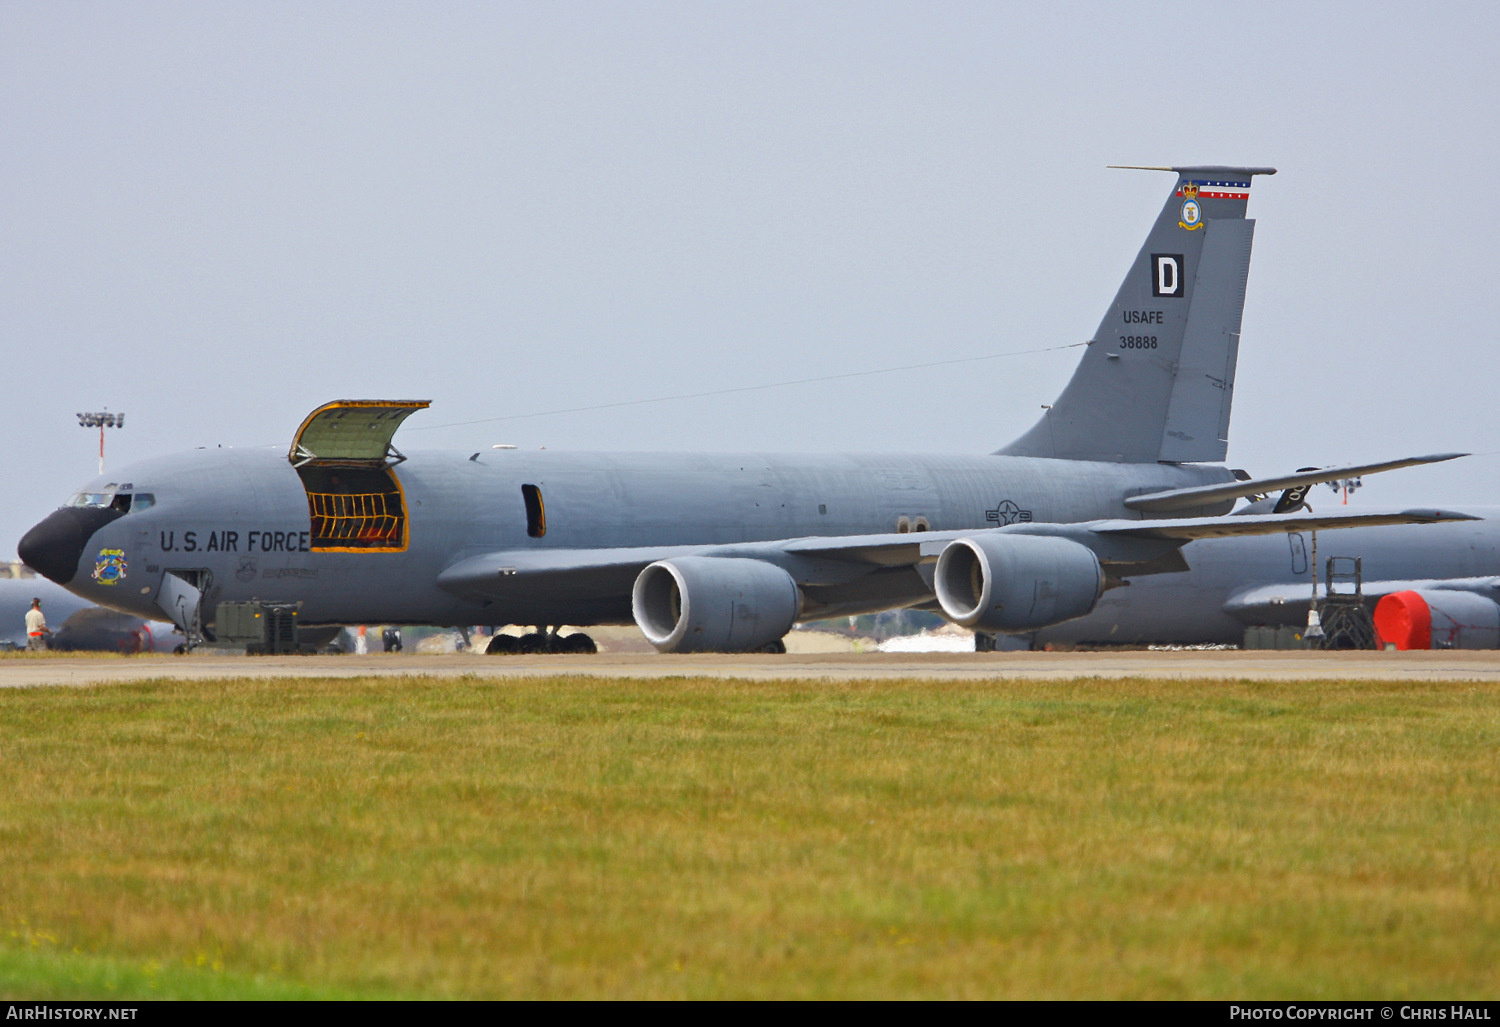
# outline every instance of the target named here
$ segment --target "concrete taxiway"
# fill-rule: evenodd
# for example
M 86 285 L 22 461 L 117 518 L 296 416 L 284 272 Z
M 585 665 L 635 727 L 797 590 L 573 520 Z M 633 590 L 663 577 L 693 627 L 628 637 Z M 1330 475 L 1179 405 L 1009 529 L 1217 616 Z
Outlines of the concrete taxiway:
M 362 656 L 252 657 L 205 652 L 184 656 L 89 657 L 85 656 L 0 656 L 0 687 L 91 686 L 157 679 L 402 676 L 414 675 L 503 677 L 568 675 L 651 678 L 702 676 L 759 680 L 801 678 L 840 680 L 914 678 L 943 680 L 1153 677 L 1182 679 L 1273 680 L 1366 679 L 1371 680 L 1500 681 L 1500 651 L 1353 652 L 1121 651 L 1057 653 L 834 653 L 771 655 L 694 655 L 618 654 L 485 657 L 477 654 L 378 654 Z

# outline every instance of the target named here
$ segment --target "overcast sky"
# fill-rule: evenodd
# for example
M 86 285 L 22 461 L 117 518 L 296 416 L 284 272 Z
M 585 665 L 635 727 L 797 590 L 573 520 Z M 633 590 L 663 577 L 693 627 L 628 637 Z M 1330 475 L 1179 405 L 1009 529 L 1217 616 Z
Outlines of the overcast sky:
M 6 501 L 0 508 L 0 554 L 96 471 L 98 435 L 76 425 L 77 410 L 125 411 L 126 427 L 109 435 L 106 467 L 198 446 L 286 445 L 309 409 L 335 398 L 431 398 L 396 438 L 400 448 L 726 449 L 989 452 L 1023 432 L 1067 382 L 1077 349 L 652 404 L 608 404 L 1063 346 L 1090 338 L 1173 180 L 1106 164 L 1273 164 L 1252 190 L 1249 215 L 1258 219 L 1234 404 L 1229 463 L 1262 475 L 1318 464 L 1467 449 L 1479 457 L 1370 479 L 1357 505 L 1500 503 L 1496 314 L 1500 263 L 1494 178 L 1500 158 L 1500 4 L 820 3 L 62 3 L 0 2 L 0 322 L 5 360 Z

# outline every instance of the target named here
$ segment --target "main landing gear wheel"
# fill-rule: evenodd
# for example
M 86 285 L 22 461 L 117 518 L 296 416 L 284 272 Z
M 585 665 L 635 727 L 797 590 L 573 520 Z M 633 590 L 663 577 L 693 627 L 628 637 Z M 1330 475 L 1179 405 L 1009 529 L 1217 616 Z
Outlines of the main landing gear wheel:
M 525 634 L 518 639 L 518 651 L 523 654 L 532 654 L 548 652 L 551 648 L 551 640 L 548 633 L 538 631 Z
M 974 647 L 976 652 L 991 652 L 996 651 L 996 635 L 983 632 L 975 632 L 974 637 Z
M 773 654 L 782 655 L 787 652 L 784 640 L 778 639 L 767 644 L 761 648 L 760 652 L 768 654 Z
M 591 637 L 583 633 L 575 633 L 559 639 L 560 645 L 559 651 L 568 653 L 583 654 L 596 654 L 598 650 L 597 645 Z
M 486 648 L 486 655 L 514 654 L 520 652 L 520 640 L 514 636 L 501 634 L 492 636 Z

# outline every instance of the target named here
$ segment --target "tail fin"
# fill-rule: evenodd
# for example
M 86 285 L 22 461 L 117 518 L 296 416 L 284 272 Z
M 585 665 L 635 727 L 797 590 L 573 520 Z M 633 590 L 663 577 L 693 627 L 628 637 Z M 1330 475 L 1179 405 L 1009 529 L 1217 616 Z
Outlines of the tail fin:
M 1017 440 L 1000 450 L 1000 454 L 1127 462 L 1217 462 L 1225 457 L 1234 376 L 1254 223 L 1244 217 L 1254 175 L 1276 173 L 1274 168 L 1184 167 L 1143 169 L 1177 172 L 1178 180 L 1070 382 L 1042 419 Z

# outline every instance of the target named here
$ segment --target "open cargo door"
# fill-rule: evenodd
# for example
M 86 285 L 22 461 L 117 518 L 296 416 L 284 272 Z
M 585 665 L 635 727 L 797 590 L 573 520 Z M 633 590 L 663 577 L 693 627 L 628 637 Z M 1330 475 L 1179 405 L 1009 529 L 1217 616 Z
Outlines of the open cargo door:
M 307 493 L 311 526 L 310 547 L 313 551 L 384 552 L 404 551 L 407 546 L 408 528 L 404 495 L 392 468 L 404 458 L 392 444 L 393 434 L 410 414 L 429 406 L 431 401 L 344 401 L 328 403 L 311 412 L 296 432 L 289 455 Z

